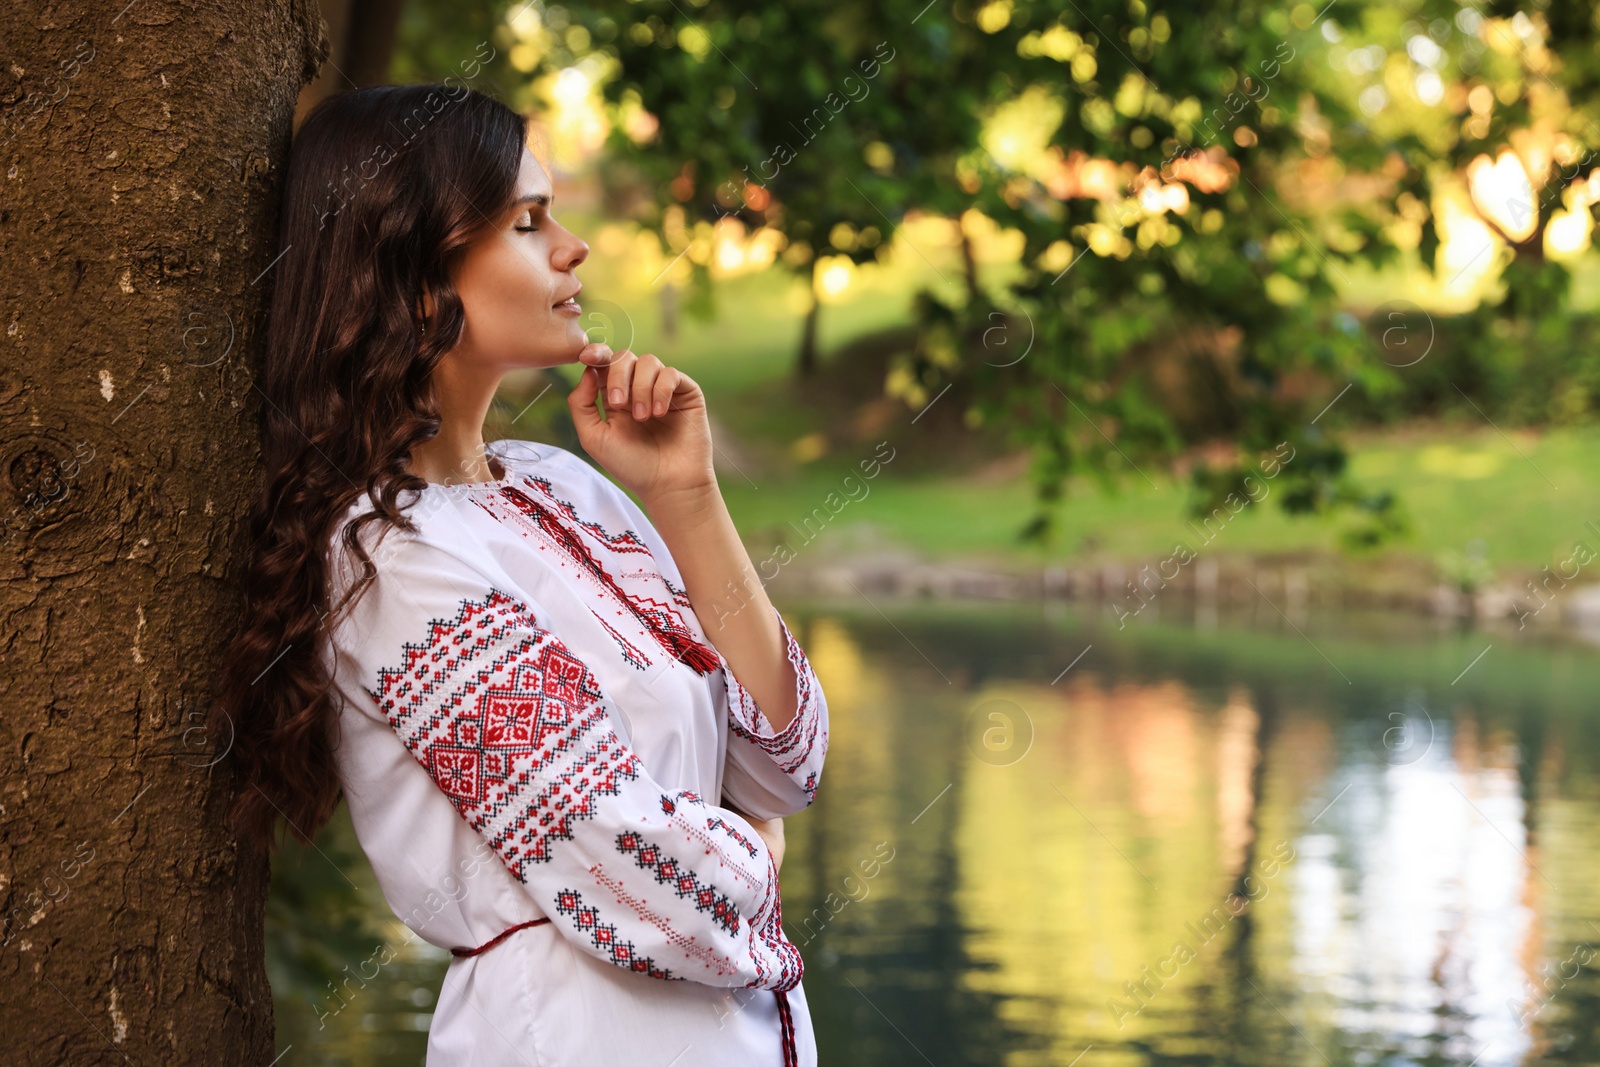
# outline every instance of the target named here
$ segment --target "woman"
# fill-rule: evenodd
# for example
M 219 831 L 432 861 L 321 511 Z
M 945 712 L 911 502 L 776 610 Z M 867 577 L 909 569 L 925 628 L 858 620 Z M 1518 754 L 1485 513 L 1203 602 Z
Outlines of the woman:
M 715 484 L 704 397 L 692 379 L 654 358 L 589 342 L 580 323 L 578 268 L 589 248 L 553 218 L 550 180 L 528 149 L 524 118 L 464 86 L 366 88 L 326 100 L 307 117 L 290 154 L 264 374 L 267 479 L 255 512 L 256 554 L 246 583 L 247 623 L 230 649 L 217 711 L 242 779 L 235 820 L 249 840 L 272 847 L 278 816 L 307 841 L 343 797 L 389 905 L 418 936 L 453 952 L 429 1033 L 428 1063 L 491 1065 L 790 1065 L 816 1062 L 798 951 L 783 933 L 778 878 L 784 817 L 813 801 L 828 742 L 826 702 L 808 661 L 756 578 Z M 576 362 L 585 368 L 568 402 L 582 447 L 644 507 L 569 450 L 525 440 L 484 445 L 481 424 L 506 371 Z

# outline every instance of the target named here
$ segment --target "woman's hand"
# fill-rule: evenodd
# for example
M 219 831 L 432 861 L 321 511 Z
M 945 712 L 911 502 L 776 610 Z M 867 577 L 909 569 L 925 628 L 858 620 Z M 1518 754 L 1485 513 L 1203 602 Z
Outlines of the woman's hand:
M 617 482 L 643 500 L 667 496 L 682 490 L 695 491 L 716 485 L 705 397 L 697 383 L 676 368 L 668 367 L 652 353 L 640 356 L 628 350 L 616 352 L 603 343 L 593 343 L 578 354 L 585 369 L 576 388 L 567 397 L 581 445 Z M 602 419 L 596 405 L 602 393 L 606 417 Z
M 785 846 L 783 819 L 779 817 L 770 820 L 757 818 L 741 809 L 725 797 L 724 805 L 727 809 L 738 815 L 752 826 L 765 843 L 774 860 L 775 867 L 781 867 Z

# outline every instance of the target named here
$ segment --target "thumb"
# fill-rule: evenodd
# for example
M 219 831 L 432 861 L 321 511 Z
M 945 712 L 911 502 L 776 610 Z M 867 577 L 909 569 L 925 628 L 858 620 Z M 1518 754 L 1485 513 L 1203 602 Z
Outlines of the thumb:
M 598 370 L 593 367 L 585 367 L 577 385 L 567 397 L 570 412 L 577 430 L 583 432 L 603 424 L 596 406 L 599 393 L 599 379 Z

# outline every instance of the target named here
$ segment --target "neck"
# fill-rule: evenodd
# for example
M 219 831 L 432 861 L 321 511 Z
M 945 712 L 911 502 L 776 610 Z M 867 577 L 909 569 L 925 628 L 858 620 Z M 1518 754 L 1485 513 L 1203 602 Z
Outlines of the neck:
M 504 475 L 504 470 L 486 455 L 481 428 L 462 428 L 452 435 L 448 422 L 437 437 L 413 449 L 410 466 L 412 472 L 434 484 L 455 484 L 496 480 Z
M 436 367 L 433 376 L 443 424 L 437 436 L 412 450 L 410 466 L 414 473 L 435 484 L 452 484 L 496 480 L 505 473 L 486 456 L 482 428 L 499 382 L 499 375 L 469 378 L 459 372 L 459 364 L 446 359 Z

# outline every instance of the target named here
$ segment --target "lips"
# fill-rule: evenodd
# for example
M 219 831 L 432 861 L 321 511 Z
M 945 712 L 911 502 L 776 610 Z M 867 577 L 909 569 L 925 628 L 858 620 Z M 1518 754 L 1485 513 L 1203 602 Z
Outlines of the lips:
M 553 307 L 565 309 L 574 309 L 578 308 L 577 298 L 582 290 L 581 286 L 573 293 L 563 300 L 556 303 Z

